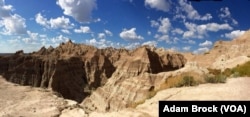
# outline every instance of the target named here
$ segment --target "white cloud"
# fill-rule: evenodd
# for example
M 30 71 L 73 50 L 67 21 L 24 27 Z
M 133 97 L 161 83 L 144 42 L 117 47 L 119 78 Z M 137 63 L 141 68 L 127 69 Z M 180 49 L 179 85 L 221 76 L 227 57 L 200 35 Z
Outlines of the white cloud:
M 141 37 L 143 36 L 137 35 L 135 31 L 136 31 L 136 28 L 132 28 L 128 30 L 126 29 L 122 29 L 124 30 L 120 33 L 120 37 L 126 40 L 142 40 L 145 38 Z
M 218 17 L 225 20 L 223 21 L 227 23 L 229 19 L 230 21 L 231 19 L 232 24 L 237 25 L 238 25 L 238 23 L 232 16 L 230 11 L 228 7 L 223 7 L 225 8 L 221 8 L 220 11 L 221 13 L 217 16 L 220 16 Z
M 73 27 L 73 24 L 71 24 L 69 18 L 65 18 L 64 16 L 60 17 L 54 19 L 50 19 L 49 23 L 51 27 L 52 28 L 56 29 L 59 28 L 68 29 Z
M 0 17 L 9 17 L 11 12 L 13 11 L 13 6 L 11 5 L 5 5 L 4 0 L 0 0 Z
M 170 3 L 168 1 L 164 0 L 145 0 L 145 6 L 150 6 L 150 7 L 155 9 L 158 10 L 166 12 L 168 12 L 170 8 Z
M 242 30 L 235 30 L 229 33 L 226 33 L 224 36 L 227 38 L 232 39 L 236 38 L 244 34 L 246 32 Z
M 107 34 L 109 36 L 113 36 L 113 33 L 110 31 L 106 29 L 104 30 L 105 34 Z
M 69 41 L 69 38 L 62 35 L 58 35 L 60 36 L 57 36 L 51 39 L 50 41 L 52 42 L 53 46 L 58 46 L 60 43 Z
M 98 38 L 103 39 L 106 37 L 105 33 L 99 33 L 98 36 Z
M 196 44 L 196 42 L 192 40 L 188 40 L 188 43 L 191 44 Z
M 27 31 L 27 33 L 31 39 L 37 39 L 39 35 L 38 33 L 32 33 L 31 31 Z
M 191 48 L 191 46 L 186 46 L 182 48 L 184 51 L 189 51 Z
M 100 22 L 101 20 L 101 18 L 96 18 L 98 19 L 94 19 L 94 22 Z
M 3 27 L 2 32 L 0 32 L 1 33 L 6 35 L 15 34 L 25 34 L 27 32 L 26 28 L 25 19 L 19 15 L 17 14 L 13 14 L 12 11 L 14 10 L 13 6 L 9 5 L 5 5 L 5 1 L 3 0 L 1 0 L 0 3 L 0 28 Z
M 179 28 L 176 28 L 170 32 L 172 32 L 172 34 L 183 34 L 185 32 L 183 30 Z
M 134 42 L 136 43 L 130 43 L 125 46 L 126 49 L 134 49 L 140 46 L 141 44 L 138 42 Z
M 69 30 L 65 29 L 62 29 L 61 31 L 66 34 L 71 34 Z
M 209 31 L 218 32 L 216 31 L 223 30 L 232 30 L 233 29 L 230 25 L 225 23 L 225 24 L 210 23 L 209 23 L 205 25 L 201 25 L 199 26 L 204 26 L 204 28 L 205 28 Z
M 205 47 L 201 47 L 203 48 L 199 48 L 196 50 L 192 52 L 195 54 L 201 54 L 209 51 L 209 48 Z
M 151 31 L 147 31 L 147 34 L 150 35 L 153 33 Z
M 86 39 L 85 43 L 91 45 L 92 45 L 99 48 L 104 48 L 109 47 L 120 48 L 121 46 L 121 44 L 119 43 L 112 42 L 105 39 L 96 40 L 95 38 L 87 40 Z
M 64 16 L 58 17 L 54 19 L 52 18 L 49 20 L 43 16 L 42 17 L 41 13 L 37 13 L 39 14 L 36 14 L 35 19 L 36 22 L 41 25 L 46 27 L 47 28 L 59 29 L 57 28 L 69 29 L 71 28 L 75 25 L 71 23 L 69 19 L 70 18 L 65 18 Z
M 163 35 L 159 37 L 158 40 L 159 41 L 164 41 L 169 42 L 170 38 L 169 40 L 169 35 Z
M 26 34 L 27 30 L 26 29 L 25 19 L 20 16 L 16 14 L 13 14 L 15 15 L 10 15 L 12 16 L 8 17 L 3 18 L 3 27 L 4 25 L 3 34 L 11 35 L 9 34 Z
M 96 0 L 58 0 L 57 2 L 57 6 L 58 5 L 65 11 L 63 12 L 65 15 L 72 16 L 76 21 L 81 22 L 89 22 L 91 18 L 91 13 L 96 7 L 97 9 Z
M 150 21 L 151 25 L 151 27 L 158 28 L 157 32 L 164 34 L 167 34 L 169 31 L 171 27 L 171 23 L 169 19 L 167 18 L 159 18 L 157 21 L 153 20 Z
M 155 20 L 151 20 L 150 23 L 151 23 L 151 27 L 159 27 L 160 24 L 156 21 Z
M 197 10 L 194 9 L 190 2 L 188 4 L 187 0 L 179 0 L 179 4 L 180 6 L 177 11 L 178 12 L 176 17 L 179 18 L 186 18 L 187 15 L 188 20 L 189 19 L 194 20 L 208 20 L 212 19 L 212 15 L 208 13 L 203 16 L 200 15 Z M 182 15 L 182 13 L 183 11 L 186 15 Z
M 212 46 L 213 43 L 210 41 L 206 40 L 205 42 L 199 44 L 199 46 L 203 47 L 207 47 Z
M 36 23 L 37 23 L 43 26 L 48 26 L 48 20 L 44 17 L 40 14 L 42 13 L 38 13 L 37 15 L 36 13 L 35 19 Z
M 156 47 L 158 43 L 159 42 L 153 41 L 148 41 L 141 44 L 142 45 L 147 45 Z
M 158 29 L 158 32 L 164 33 L 164 34 L 168 33 L 169 29 L 170 31 L 171 24 L 168 18 L 162 18 L 164 19 L 159 19 L 160 23 L 160 25 Z
M 228 7 L 223 7 L 225 8 L 221 8 L 220 11 L 223 13 L 219 14 L 220 19 L 221 18 L 224 18 L 231 17 L 231 14 Z
M 91 31 L 90 27 L 86 26 L 81 26 L 80 29 L 75 29 L 74 32 L 79 33 L 91 33 Z
M 217 32 L 221 30 L 231 30 L 233 29 L 230 25 L 225 23 L 226 24 L 211 23 L 203 24 L 199 25 L 192 23 L 185 22 L 184 24 L 185 26 L 188 30 L 189 31 L 185 31 L 183 34 L 183 38 L 204 38 L 205 35 L 207 35 L 207 32 Z

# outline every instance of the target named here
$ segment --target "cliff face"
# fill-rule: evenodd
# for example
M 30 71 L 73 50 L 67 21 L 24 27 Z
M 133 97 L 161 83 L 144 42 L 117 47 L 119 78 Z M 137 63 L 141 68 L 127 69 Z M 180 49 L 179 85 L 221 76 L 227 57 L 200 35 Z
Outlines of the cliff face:
M 49 88 L 61 94 L 65 98 L 72 99 L 87 105 L 84 108 L 91 108 L 90 104 L 97 106 L 102 103 L 106 103 L 98 110 L 113 110 L 125 107 L 133 100 L 139 100 L 139 98 L 146 98 L 145 93 L 149 93 L 149 89 L 153 90 L 156 80 L 162 79 L 157 74 L 182 68 L 186 64 L 186 59 L 180 54 L 163 51 L 159 51 L 154 48 L 145 46 L 132 50 L 108 48 L 104 49 L 98 49 L 92 46 L 77 44 L 70 42 L 60 44 L 60 46 L 56 48 L 49 47 L 48 49 L 42 47 L 39 51 L 28 54 L 25 54 L 21 51 L 16 52 L 13 56 L 0 57 L 0 72 L 8 81 L 24 85 L 39 87 Z M 104 101 L 95 102 L 92 100 L 98 100 L 99 98 Z M 96 97 L 97 95 L 101 95 L 101 97 Z M 120 98 L 118 94 L 122 94 Z M 115 102 L 113 103 L 107 103 L 108 102 Z M 90 112 L 93 109 L 89 109 Z M 90 95 L 87 99 L 86 97 Z M 124 100 L 126 101 L 119 101 Z
M 188 60 L 189 61 L 197 62 L 200 66 L 207 68 L 220 69 L 231 68 L 250 60 L 250 30 L 248 31 L 247 31 L 242 35 L 232 40 L 228 41 L 219 41 L 215 42 L 213 47 L 210 51 L 205 53 L 205 54 L 200 55 L 196 55 L 186 54 L 185 56 Z

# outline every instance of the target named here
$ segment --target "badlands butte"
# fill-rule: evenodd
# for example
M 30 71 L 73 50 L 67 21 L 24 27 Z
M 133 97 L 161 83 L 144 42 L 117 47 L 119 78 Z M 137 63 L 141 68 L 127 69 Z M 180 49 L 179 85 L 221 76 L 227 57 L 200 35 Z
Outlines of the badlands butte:
M 110 48 L 100 49 L 92 46 L 80 44 L 75 44 L 70 41 L 60 44 L 57 48 L 50 47 L 48 48 L 42 47 L 39 51 L 26 54 L 21 50 L 12 55 L 1 56 L 0 59 L 0 116 L 6 117 L 13 116 L 27 116 L 46 117 L 50 116 L 71 117 L 77 116 L 88 117 L 158 117 L 158 100 L 250 100 L 250 78 L 246 77 L 250 73 L 250 68 L 245 69 L 243 72 L 237 71 L 242 65 L 246 65 L 250 59 L 250 31 L 247 32 L 241 36 L 230 41 L 218 41 L 210 51 L 203 54 L 195 55 L 191 53 L 179 53 L 149 46 L 142 46 L 132 50 Z

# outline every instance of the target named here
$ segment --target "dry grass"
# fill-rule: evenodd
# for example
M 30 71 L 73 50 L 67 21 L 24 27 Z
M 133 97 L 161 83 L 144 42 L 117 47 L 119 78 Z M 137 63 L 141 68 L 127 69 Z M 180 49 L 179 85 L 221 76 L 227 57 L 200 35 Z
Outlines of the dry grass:
M 192 77 L 191 80 L 194 80 L 190 82 L 195 82 L 195 85 L 197 85 L 204 82 L 203 76 L 200 75 L 200 74 L 193 72 L 187 72 L 176 76 L 170 76 L 170 77 L 166 79 L 166 81 L 162 84 L 161 85 L 159 90 L 161 90 L 174 87 L 180 87 L 181 83 L 186 82 L 184 78 L 187 77 Z M 185 86 L 185 83 L 182 85 Z

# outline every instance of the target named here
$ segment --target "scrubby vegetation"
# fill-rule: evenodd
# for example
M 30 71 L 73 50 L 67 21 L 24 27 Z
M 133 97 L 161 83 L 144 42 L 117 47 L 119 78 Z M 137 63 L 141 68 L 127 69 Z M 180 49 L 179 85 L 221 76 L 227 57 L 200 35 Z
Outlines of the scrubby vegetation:
M 193 76 L 184 76 L 180 82 L 176 85 L 176 87 L 189 86 L 195 86 L 199 84 L 197 81 L 195 81 Z
M 244 76 L 250 77 L 250 61 L 248 62 L 244 63 L 246 64 L 239 65 L 231 69 L 228 68 L 226 69 L 222 72 L 220 70 L 214 69 L 208 69 L 210 74 L 212 74 L 216 76 L 221 75 L 223 75 L 227 77 L 246 77 Z
M 250 61 L 248 62 L 244 63 L 246 64 L 239 65 L 231 70 L 231 73 L 234 74 L 236 73 L 240 76 L 246 76 L 250 77 Z
M 219 75 L 217 75 L 213 76 L 215 75 L 207 76 L 205 77 L 205 81 L 208 83 L 225 83 L 227 78 L 228 77 L 222 74 Z

